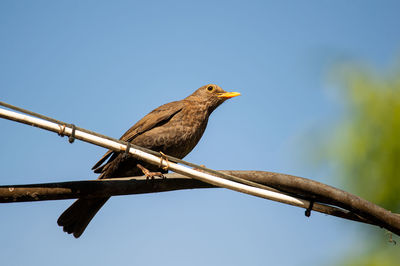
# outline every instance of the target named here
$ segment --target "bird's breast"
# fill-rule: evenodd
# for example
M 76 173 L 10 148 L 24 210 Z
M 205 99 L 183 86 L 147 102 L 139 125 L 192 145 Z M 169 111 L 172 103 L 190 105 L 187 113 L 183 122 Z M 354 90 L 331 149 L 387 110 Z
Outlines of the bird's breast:
M 150 130 L 137 137 L 133 142 L 134 144 L 157 151 L 161 151 L 167 154 L 175 157 L 182 158 L 188 154 L 197 144 L 204 132 L 207 125 L 208 119 L 204 111 L 198 110 L 192 108 L 188 110 L 184 109 L 163 125 Z

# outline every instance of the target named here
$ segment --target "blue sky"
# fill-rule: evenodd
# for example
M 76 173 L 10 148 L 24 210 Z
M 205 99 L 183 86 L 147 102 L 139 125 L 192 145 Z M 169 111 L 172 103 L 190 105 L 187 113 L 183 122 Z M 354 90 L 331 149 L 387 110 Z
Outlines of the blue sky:
M 163 103 L 184 98 L 197 88 L 208 83 L 215 83 L 229 91 L 240 91 L 242 95 L 225 103 L 213 113 L 204 137 L 186 160 L 216 169 L 249 169 L 282 172 L 319 180 L 340 186 L 339 179 L 322 170 L 317 170 L 306 161 L 313 144 L 312 130 L 332 123 L 340 111 L 340 100 L 332 100 L 327 79 L 333 67 L 339 63 L 356 62 L 386 70 L 398 60 L 400 43 L 398 12 L 400 5 L 397 1 L 117 1 L 0 1 L 0 100 L 19 106 L 117 138 L 146 113 Z M 318 265 L 332 263 L 356 243 L 362 229 L 369 227 L 314 213 L 310 219 L 305 218 L 303 210 L 226 190 L 214 189 L 131 196 L 115 197 L 107 203 L 78 240 L 64 233 L 56 224 L 57 218 L 73 201 L 56 201 L 0 205 L 2 221 L 0 251 L 5 265 L 39 264 L 44 265 L 138 264 L 155 265 L 266 265 Z M 72 145 L 54 134 L 1 119 L 1 184 L 19 184 L 91 179 L 97 178 L 89 169 L 106 150 L 78 141 Z

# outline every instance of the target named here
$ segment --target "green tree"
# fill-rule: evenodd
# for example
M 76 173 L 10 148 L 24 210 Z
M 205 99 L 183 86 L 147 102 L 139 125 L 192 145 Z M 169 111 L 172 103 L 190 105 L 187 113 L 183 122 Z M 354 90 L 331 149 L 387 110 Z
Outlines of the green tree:
M 387 75 L 368 69 L 353 66 L 340 69 L 341 88 L 340 93 L 344 106 L 344 112 L 333 132 L 323 143 L 330 143 L 325 147 L 327 152 L 323 156 L 324 160 L 336 162 L 335 176 L 341 176 L 346 189 L 393 212 L 400 213 L 400 68 Z M 396 245 L 390 244 L 390 235 L 381 230 L 366 230 L 367 244 L 364 244 L 363 251 L 359 255 L 349 250 L 349 255 L 342 263 L 346 265 L 400 265 L 400 242 Z

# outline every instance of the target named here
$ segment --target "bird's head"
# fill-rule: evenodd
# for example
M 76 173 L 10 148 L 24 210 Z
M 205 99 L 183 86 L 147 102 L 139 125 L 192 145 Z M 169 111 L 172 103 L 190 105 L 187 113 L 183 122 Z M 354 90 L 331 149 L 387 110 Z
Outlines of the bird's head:
M 227 92 L 217 85 L 213 84 L 209 84 L 204 86 L 203 86 L 198 89 L 192 94 L 185 99 L 187 99 L 192 100 L 201 104 L 206 105 L 208 110 L 209 108 L 210 113 L 221 104 L 228 99 L 241 95 L 237 92 Z

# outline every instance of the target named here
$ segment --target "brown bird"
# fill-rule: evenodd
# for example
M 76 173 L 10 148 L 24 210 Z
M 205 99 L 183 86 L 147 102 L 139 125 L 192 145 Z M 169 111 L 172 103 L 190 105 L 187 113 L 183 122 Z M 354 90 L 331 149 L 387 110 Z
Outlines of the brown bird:
M 145 116 L 127 131 L 120 139 L 151 150 L 164 153 L 179 158 L 185 157 L 197 144 L 204 132 L 210 115 L 215 109 L 227 99 L 240 95 L 240 93 L 234 92 L 227 92 L 218 86 L 213 84 L 209 84 L 197 89 L 194 93 L 182 100 L 165 104 L 157 108 Z M 150 171 L 158 171 L 158 167 L 143 162 L 133 157 L 109 150 L 105 154 L 92 168 L 95 173 L 101 173 L 98 179 L 132 176 L 138 176 L 144 174 L 151 177 L 154 173 Z M 79 199 L 72 204 L 59 218 L 57 222 L 59 226 L 62 226 L 64 231 L 68 233 L 72 233 L 76 238 L 80 237 L 91 220 L 110 197 L 87 199 Z M 107 159 L 107 163 L 103 164 Z

